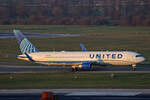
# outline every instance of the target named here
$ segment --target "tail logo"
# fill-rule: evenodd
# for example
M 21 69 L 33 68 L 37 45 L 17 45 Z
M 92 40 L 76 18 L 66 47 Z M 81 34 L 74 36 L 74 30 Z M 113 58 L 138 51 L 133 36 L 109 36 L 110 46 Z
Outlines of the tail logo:
M 20 49 L 23 54 L 28 53 L 38 52 L 38 51 L 32 44 L 28 39 L 24 38 L 21 42 L 20 45 Z

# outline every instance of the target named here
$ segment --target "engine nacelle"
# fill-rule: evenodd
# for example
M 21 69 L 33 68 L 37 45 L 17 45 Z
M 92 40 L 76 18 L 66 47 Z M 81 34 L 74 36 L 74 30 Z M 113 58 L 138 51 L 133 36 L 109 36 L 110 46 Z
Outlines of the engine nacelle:
M 82 63 L 79 67 L 84 70 L 90 70 L 91 68 L 91 63 Z

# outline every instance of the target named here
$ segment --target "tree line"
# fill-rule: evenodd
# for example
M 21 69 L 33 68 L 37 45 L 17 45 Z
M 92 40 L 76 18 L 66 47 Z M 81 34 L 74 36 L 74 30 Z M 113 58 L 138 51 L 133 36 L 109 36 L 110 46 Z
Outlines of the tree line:
M 150 26 L 150 0 L 1 0 L 0 3 L 0 24 L 8 25 L 15 24 L 23 25 L 25 24 L 46 25 L 112 25 L 133 26 Z

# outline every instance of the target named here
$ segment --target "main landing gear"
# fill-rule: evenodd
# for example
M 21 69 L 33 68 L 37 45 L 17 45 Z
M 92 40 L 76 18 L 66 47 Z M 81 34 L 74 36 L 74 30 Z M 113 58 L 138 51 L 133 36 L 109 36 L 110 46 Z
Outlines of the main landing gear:
M 135 71 L 136 69 L 136 64 L 133 64 L 132 67 L 132 71 Z
M 75 66 L 72 66 L 72 72 L 76 72 L 80 71 L 80 68 Z

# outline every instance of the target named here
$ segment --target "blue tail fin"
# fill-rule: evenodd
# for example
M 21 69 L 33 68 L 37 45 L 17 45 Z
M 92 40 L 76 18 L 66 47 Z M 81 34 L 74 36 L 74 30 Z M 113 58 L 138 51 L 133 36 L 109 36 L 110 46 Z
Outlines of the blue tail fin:
M 32 43 L 18 30 L 15 30 L 13 31 L 16 37 L 18 43 L 21 51 L 23 53 L 21 54 L 30 53 L 38 52 L 38 48 L 37 50 Z
M 87 50 L 83 44 L 81 43 L 80 42 L 80 46 L 82 50 L 83 51 L 87 51 Z

